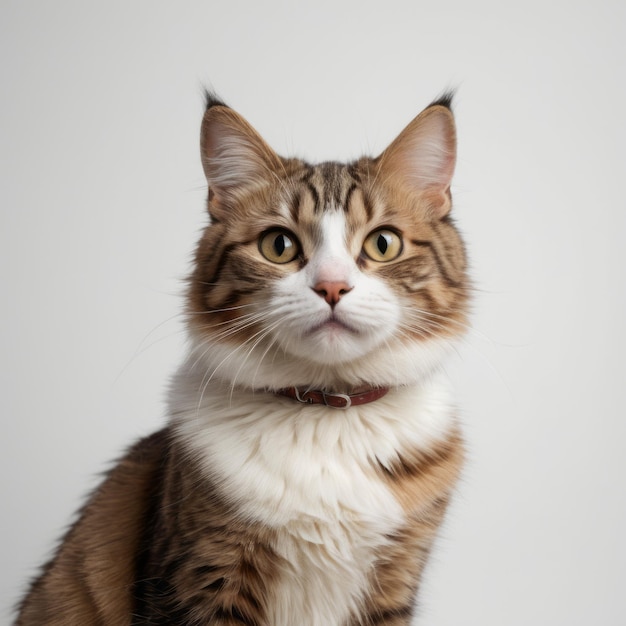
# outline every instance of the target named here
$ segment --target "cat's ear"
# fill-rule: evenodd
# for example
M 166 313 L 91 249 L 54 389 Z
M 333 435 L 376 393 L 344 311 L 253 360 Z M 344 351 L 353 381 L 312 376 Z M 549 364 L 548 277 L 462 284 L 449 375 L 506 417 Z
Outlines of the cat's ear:
M 266 182 L 272 177 L 272 173 L 281 168 L 281 159 L 266 143 L 245 119 L 211 94 L 206 93 L 206 111 L 202 122 L 200 143 L 202 164 L 209 187 L 209 211 L 218 215 L 233 207 L 241 196 Z
M 450 187 L 456 160 L 456 133 L 454 119 L 450 106 L 451 96 L 446 96 L 429 106 L 415 118 L 408 125 L 383 153 L 379 158 L 380 171 L 385 179 L 418 195 L 424 200 L 431 214 L 437 218 L 442 218 L 451 210 L 451 200 Z

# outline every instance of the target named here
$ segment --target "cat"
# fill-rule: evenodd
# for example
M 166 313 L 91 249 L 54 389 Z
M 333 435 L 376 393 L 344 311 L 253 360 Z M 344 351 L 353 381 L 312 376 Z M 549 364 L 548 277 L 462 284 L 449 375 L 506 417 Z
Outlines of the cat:
M 18 610 L 17 626 L 95 625 L 398 626 L 412 623 L 422 571 L 460 472 L 465 448 L 441 365 L 467 325 L 469 290 L 464 244 L 450 217 L 450 187 L 456 159 L 456 131 L 449 93 L 425 108 L 377 158 L 364 157 L 348 164 L 327 162 L 315 165 L 277 155 L 243 117 L 208 92 L 201 132 L 201 159 L 208 183 L 209 223 L 199 240 L 188 291 L 189 354 L 171 381 L 168 426 L 135 444 L 113 468 L 86 503 L 51 560 L 31 586 Z

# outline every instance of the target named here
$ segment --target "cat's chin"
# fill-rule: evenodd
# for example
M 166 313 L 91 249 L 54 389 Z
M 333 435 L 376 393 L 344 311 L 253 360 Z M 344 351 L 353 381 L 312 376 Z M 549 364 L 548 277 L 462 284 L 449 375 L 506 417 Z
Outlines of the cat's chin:
M 377 350 L 384 344 L 383 333 L 363 333 L 336 318 L 332 318 L 316 326 L 295 341 L 291 341 L 283 336 L 279 338 L 279 343 L 287 353 L 297 358 L 327 366 L 338 365 L 343 365 L 365 357 Z

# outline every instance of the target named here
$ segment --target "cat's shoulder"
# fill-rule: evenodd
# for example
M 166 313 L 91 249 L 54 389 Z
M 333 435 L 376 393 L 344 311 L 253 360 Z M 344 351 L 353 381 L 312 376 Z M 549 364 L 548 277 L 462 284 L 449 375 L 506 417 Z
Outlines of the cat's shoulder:
M 115 527 L 120 529 L 120 537 L 130 538 L 139 533 L 151 502 L 157 498 L 172 444 L 171 428 L 166 427 L 137 441 L 115 462 L 82 510 L 79 522 L 86 526 L 97 525 L 101 531 L 115 532 L 110 523 L 115 519 Z M 92 532 L 87 532 L 85 536 L 91 536 Z
M 117 484 L 124 484 L 128 478 L 134 483 L 141 474 L 146 476 L 156 471 L 161 467 L 171 445 L 172 436 L 170 427 L 165 427 L 140 439 L 130 446 L 126 451 L 113 465 L 112 469 L 107 473 L 104 485 L 110 482 Z
M 132 612 L 132 590 L 135 574 L 135 559 L 141 544 L 146 520 L 151 504 L 158 495 L 162 472 L 169 454 L 171 435 L 168 427 L 139 440 L 129 448 L 107 473 L 80 511 L 76 522 L 70 527 L 53 559 L 45 565 L 40 575 L 32 584 L 31 591 L 24 600 L 17 625 L 29 623 L 65 624 L 70 623 L 95 623 L 96 616 L 106 616 L 106 623 L 126 624 Z M 63 616 L 60 621 L 48 621 L 53 614 Z

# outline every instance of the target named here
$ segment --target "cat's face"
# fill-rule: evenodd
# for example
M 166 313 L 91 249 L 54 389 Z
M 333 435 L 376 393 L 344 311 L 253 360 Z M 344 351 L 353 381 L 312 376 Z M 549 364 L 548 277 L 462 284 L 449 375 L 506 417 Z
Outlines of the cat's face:
M 380 157 L 348 164 L 326 163 L 316 166 L 277 156 L 241 117 L 224 105 L 209 103 L 203 124 L 202 141 L 203 163 L 209 184 L 209 211 L 212 220 L 200 243 L 190 291 L 190 323 L 198 357 L 211 376 L 233 383 L 276 388 L 294 385 L 406 384 L 434 365 L 440 350 L 463 330 L 467 295 L 464 247 L 448 216 L 450 205 L 449 187 L 455 160 L 455 135 L 452 114 L 444 104 L 433 105 L 416 118 Z

